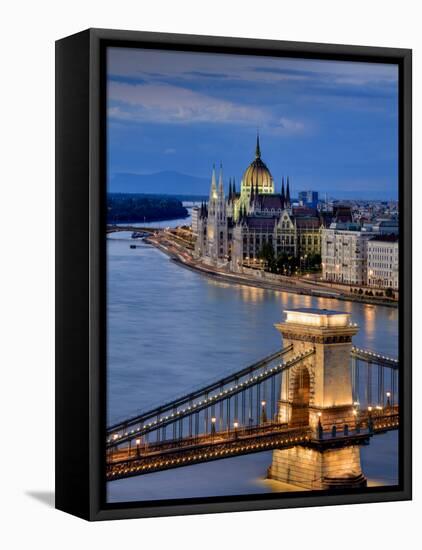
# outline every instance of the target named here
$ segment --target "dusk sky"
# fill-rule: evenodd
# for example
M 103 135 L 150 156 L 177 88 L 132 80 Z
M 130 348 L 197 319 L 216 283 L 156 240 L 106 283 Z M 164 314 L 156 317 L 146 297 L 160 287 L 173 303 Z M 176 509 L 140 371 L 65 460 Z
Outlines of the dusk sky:
M 239 189 L 242 174 L 254 157 L 257 128 L 260 135 L 262 158 L 271 172 L 279 193 L 282 176 L 289 176 L 294 197 L 299 191 L 311 189 L 336 198 L 397 199 L 398 141 L 398 71 L 395 65 L 229 55 L 117 48 L 108 49 L 108 124 L 109 178 L 119 173 L 148 174 L 169 170 L 210 179 L 213 163 L 223 164 L 226 188 L 230 177 L 235 177 Z M 168 193 L 178 193 L 169 180 Z

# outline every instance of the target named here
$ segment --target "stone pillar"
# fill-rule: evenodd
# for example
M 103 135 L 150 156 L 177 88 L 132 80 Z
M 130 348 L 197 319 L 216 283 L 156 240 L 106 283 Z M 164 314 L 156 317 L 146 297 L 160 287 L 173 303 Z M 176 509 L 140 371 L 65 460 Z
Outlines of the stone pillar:
M 351 323 L 349 313 L 312 309 L 286 310 L 286 321 L 275 325 L 283 337 L 283 348 L 292 344 L 292 350 L 287 358 L 291 359 L 310 350 L 314 350 L 313 354 L 294 367 L 283 372 L 282 376 L 278 415 L 279 422 L 294 425 L 294 417 L 302 419 L 303 415 L 292 415 L 295 405 L 295 394 L 298 386 L 297 377 L 302 376 L 305 368 L 309 388 L 302 394 L 308 396 L 310 402 L 299 405 L 307 407 L 310 427 L 318 440 L 317 432 L 319 420 L 325 430 L 330 431 L 334 424 L 339 432 L 346 424 L 354 430 L 355 424 L 350 363 L 350 354 L 352 346 L 352 338 L 358 331 L 357 325 Z M 367 483 L 361 471 L 359 444 L 343 443 L 339 440 L 335 446 L 316 441 L 312 444 L 273 451 L 273 461 L 268 473 L 270 478 L 310 489 L 322 489 L 334 487 L 360 487 Z

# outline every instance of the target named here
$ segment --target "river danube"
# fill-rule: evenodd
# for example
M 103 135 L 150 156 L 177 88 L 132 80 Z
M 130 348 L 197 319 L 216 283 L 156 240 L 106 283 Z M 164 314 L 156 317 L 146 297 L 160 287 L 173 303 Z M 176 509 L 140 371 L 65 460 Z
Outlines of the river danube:
M 398 338 L 398 311 L 394 308 L 305 296 L 216 282 L 180 266 L 155 248 L 137 241 L 137 249 L 130 249 L 130 234 L 120 233 L 108 237 L 108 334 L 107 397 L 108 423 L 112 423 L 170 399 L 249 364 L 281 347 L 280 335 L 273 326 L 282 319 L 284 309 L 304 307 L 324 308 L 350 312 L 352 321 L 358 323 L 360 330 L 354 339 L 355 345 L 393 356 L 397 356 Z M 246 494 L 293 490 L 290 486 L 264 479 L 271 460 L 271 452 L 265 452 L 110 482 L 107 488 L 109 502 Z M 362 449 L 362 468 L 369 485 L 397 484 L 397 432 L 373 437 L 369 446 Z

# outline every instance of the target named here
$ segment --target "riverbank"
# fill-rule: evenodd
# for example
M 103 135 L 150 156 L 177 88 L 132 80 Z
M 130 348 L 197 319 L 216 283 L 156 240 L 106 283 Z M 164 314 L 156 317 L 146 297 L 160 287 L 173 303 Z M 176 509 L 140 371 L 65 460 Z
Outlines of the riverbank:
M 190 254 L 178 244 L 171 241 L 162 236 L 154 236 L 145 241 L 156 247 L 170 257 L 175 262 L 181 266 L 206 276 L 214 280 L 222 282 L 276 291 L 282 291 L 299 295 L 304 295 L 323 298 L 331 298 L 345 301 L 361 303 L 371 305 L 380 305 L 393 308 L 397 308 L 397 302 L 360 296 L 352 296 L 344 294 L 337 290 L 332 290 L 326 287 L 317 286 L 299 279 L 278 281 L 276 282 L 255 277 L 251 275 L 237 274 L 206 265 L 192 258 Z

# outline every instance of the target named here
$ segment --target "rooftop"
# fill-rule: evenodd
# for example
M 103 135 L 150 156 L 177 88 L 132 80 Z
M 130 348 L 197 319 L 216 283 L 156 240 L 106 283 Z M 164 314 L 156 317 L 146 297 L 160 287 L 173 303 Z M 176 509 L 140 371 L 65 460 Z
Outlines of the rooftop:
M 292 310 L 285 310 L 286 316 L 286 323 L 291 324 L 289 323 L 304 325 L 323 328 L 346 327 L 350 324 L 350 313 L 332 310 L 311 308 L 299 308 Z
M 285 310 L 286 313 L 291 312 L 307 313 L 313 315 L 342 315 L 348 312 L 333 310 L 326 309 L 312 308 L 296 308 L 289 310 Z

